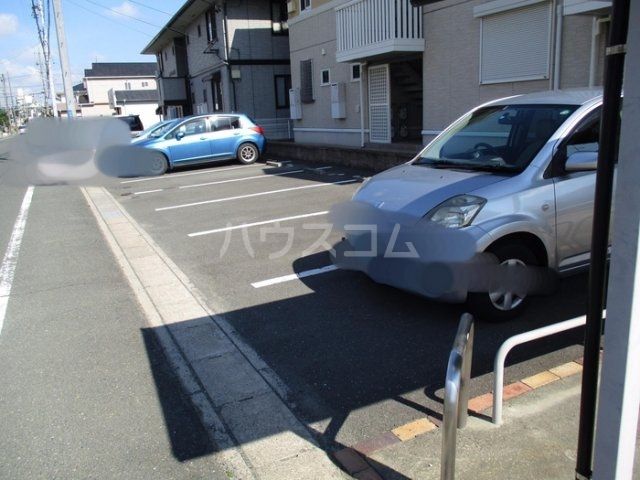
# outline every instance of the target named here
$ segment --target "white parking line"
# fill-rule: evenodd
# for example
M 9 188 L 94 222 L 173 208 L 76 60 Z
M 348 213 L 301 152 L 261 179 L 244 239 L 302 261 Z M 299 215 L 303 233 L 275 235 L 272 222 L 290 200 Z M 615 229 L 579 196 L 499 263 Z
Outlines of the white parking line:
M 3 325 L 16 267 L 22 239 L 24 234 L 29 209 L 32 199 L 34 188 L 33 186 L 29 186 L 26 192 L 7 247 L 0 270 L 0 333 L 1 333 Z
M 189 237 L 195 237 L 210 234 L 229 231 L 274 223 L 287 221 L 318 216 L 325 215 L 329 213 L 329 211 L 323 211 L 306 214 L 298 215 L 263 221 L 232 226 L 198 232 L 188 234 Z
M 305 172 L 301 169 L 297 170 L 280 173 L 272 174 L 266 174 L 241 178 L 210 182 L 203 183 L 183 186 L 180 186 L 179 189 L 185 189 L 206 186 L 221 184 L 243 181 L 256 179 L 269 178 L 277 176 L 282 176 Z
M 257 282 L 251 283 L 251 286 L 255 288 L 261 288 L 273 285 L 287 282 L 303 278 L 322 274 L 327 273 L 334 271 L 338 269 L 335 265 L 330 265 L 323 267 L 309 270 L 292 274 L 274 278 Z
M 133 183 L 156 180 L 163 180 L 176 178 L 188 176 L 198 175 L 210 173 L 214 173 L 247 168 L 256 167 L 264 167 L 264 164 L 254 164 L 250 165 L 240 166 L 235 167 L 221 168 L 214 168 L 205 170 L 201 170 L 194 172 L 183 173 L 177 174 L 167 174 L 160 176 L 146 177 L 142 178 L 123 181 L 119 182 L 122 184 L 126 184 Z
M 339 184 L 354 183 L 358 181 L 357 179 L 349 179 L 340 181 L 324 183 L 294 187 L 250 194 L 216 199 L 190 203 L 165 207 L 156 208 L 155 211 L 164 211 L 190 207 L 236 200 L 261 196 L 305 189 L 326 187 Z
M 137 192 L 133 192 L 134 195 L 141 195 L 151 193 L 159 192 L 165 190 L 163 189 L 157 189 L 153 190 L 150 190 Z

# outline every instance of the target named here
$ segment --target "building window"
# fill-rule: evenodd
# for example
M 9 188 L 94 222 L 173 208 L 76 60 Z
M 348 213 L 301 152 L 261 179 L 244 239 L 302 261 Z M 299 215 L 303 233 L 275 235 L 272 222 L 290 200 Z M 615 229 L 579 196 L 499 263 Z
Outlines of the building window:
M 275 90 L 276 108 L 281 109 L 290 108 L 289 94 L 289 90 L 291 89 L 291 75 L 274 75 L 275 86 Z
M 208 103 L 207 89 L 205 89 L 207 88 L 203 89 L 203 101 L 204 103 Z
M 487 15 L 481 18 L 480 83 L 485 84 L 543 79 L 549 78 L 552 20 L 552 2 L 544 1 L 525 7 Z
M 300 0 L 300 7 L 301 11 L 306 10 L 311 8 L 311 0 Z
M 330 70 L 328 69 L 324 69 L 322 70 L 321 71 L 321 78 L 320 85 L 322 86 L 326 86 L 330 84 Z
M 355 63 L 350 65 L 351 77 L 351 81 L 353 82 L 357 82 L 361 80 L 361 64 L 357 63 Z
M 210 43 L 217 41 L 217 30 L 215 10 L 211 9 L 211 10 L 207 11 L 205 15 L 206 25 L 207 41 Z
M 271 11 L 272 33 L 275 35 L 288 35 L 287 10 L 287 6 L 286 1 L 279 0 L 271 1 Z
M 300 62 L 300 77 L 301 81 L 300 88 L 300 101 L 303 103 L 311 103 L 314 101 L 313 90 L 313 71 L 312 60 L 305 60 Z
M 201 37 L 202 35 L 201 29 L 201 25 L 199 23 L 197 26 L 197 31 L 198 37 Z

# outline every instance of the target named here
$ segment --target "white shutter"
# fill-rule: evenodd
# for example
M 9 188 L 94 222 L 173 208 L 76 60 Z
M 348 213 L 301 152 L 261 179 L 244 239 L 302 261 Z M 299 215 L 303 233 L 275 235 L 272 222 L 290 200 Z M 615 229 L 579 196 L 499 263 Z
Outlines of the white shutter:
M 389 76 L 389 65 L 382 65 L 369 67 L 368 71 L 370 136 L 370 141 L 380 143 L 391 143 Z
M 525 7 L 482 17 L 481 33 L 481 64 L 480 81 L 484 84 L 549 78 L 552 6 L 550 2 L 544 2 Z

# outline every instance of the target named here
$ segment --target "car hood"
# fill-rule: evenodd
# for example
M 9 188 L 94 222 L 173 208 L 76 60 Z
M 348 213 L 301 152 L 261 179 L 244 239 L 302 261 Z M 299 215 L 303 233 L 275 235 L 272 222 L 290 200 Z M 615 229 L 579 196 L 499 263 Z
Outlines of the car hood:
M 157 142 L 158 140 L 157 138 L 153 137 L 145 137 L 141 138 L 133 138 L 131 144 L 137 146 L 146 146 Z
M 473 172 L 465 170 L 435 168 L 405 164 L 386 171 L 372 177 L 354 196 L 354 200 L 366 203 L 384 211 L 402 213 L 412 217 L 422 217 L 433 208 L 453 196 L 471 193 L 476 190 L 501 181 L 511 177 L 487 172 Z

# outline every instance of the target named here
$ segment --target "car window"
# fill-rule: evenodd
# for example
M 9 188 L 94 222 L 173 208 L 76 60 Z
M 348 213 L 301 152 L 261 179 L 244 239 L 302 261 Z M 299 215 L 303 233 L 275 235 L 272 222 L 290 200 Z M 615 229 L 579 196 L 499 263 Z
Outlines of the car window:
M 212 126 L 214 131 L 219 131 L 228 130 L 232 129 L 232 127 L 229 117 L 213 117 L 212 120 Z
M 567 150 L 566 155 L 568 157 L 574 153 L 579 152 L 598 152 L 600 136 L 600 109 L 598 112 L 592 115 L 583 122 L 571 135 L 568 139 L 566 145 Z
M 468 169 L 485 169 L 518 172 L 526 168 L 555 131 L 575 110 L 576 106 L 556 105 L 513 105 L 509 106 L 494 106 L 482 108 L 468 114 L 449 128 L 421 153 L 415 163 L 419 165 L 450 166 L 457 166 Z
M 207 132 L 206 122 L 205 118 L 197 118 L 184 123 L 177 129 L 178 132 L 182 132 L 186 136 L 201 134 Z

